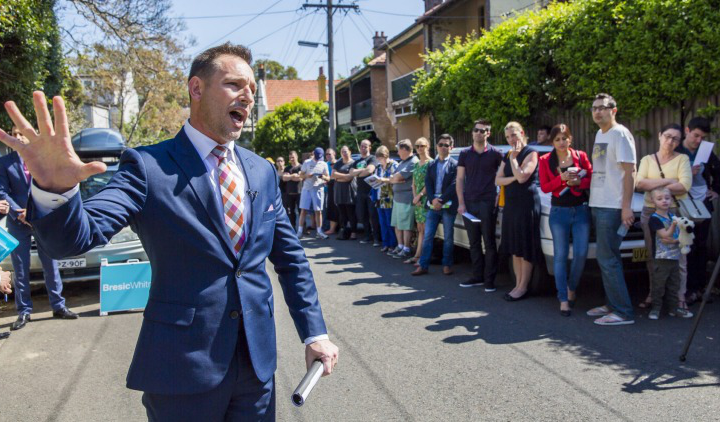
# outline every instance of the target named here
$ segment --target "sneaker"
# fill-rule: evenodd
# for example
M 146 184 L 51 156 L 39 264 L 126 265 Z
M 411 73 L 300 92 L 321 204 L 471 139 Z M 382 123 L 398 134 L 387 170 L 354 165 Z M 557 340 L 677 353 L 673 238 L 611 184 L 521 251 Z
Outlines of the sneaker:
M 485 283 L 485 286 L 484 291 L 487 292 L 495 292 L 496 290 L 494 283 Z
M 380 247 L 381 245 L 382 244 L 378 242 L 374 242 L 372 246 L 375 247 Z
M 611 313 L 611 311 L 608 307 L 603 305 L 604 306 L 597 307 L 587 311 L 587 315 L 590 316 L 596 316 L 600 317 L 605 316 Z
M 401 252 L 402 252 L 402 247 L 401 249 L 398 245 L 396 248 L 391 250 L 387 253 L 389 256 L 393 256 Z
M 404 259 L 412 257 L 412 251 L 408 249 L 404 249 L 404 250 L 394 255 L 393 254 L 393 258 L 398 259 Z
M 606 326 L 621 325 L 625 325 L 634 324 L 634 320 L 624 318 L 616 314 L 612 313 L 608 313 L 608 314 L 599 318 L 594 320 L 594 324 Z
M 369 243 L 372 241 L 369 239 L 363 239 L 358 243 L 365 244 Z
M 298 239 L 302 238 L 304 233 L 304 231 L 299 229 L 296 234 Z
M 380 250 L 380 252 L 385 252 L 389 251 L 390 248 L 386 246 L 383 246 Z
M 672 311 L 668 312 L 669 316 L 676 317 L 687 318 L 691 318 L 695 315 L 694 314 L 688 310 L 682 308 L 678 308 L 674 311 Z
M 658 320 L 660 315 L 660 311 L 656 310 L 653 310 L 649 312 L 648 318 L 651 320 Z
M 471 279 L 467 281 L 459 284 L 460 287 L 466 288 L 483 286 L 485 284 L 484 281 L 477 281 L 473 279 Z
M 329 236 L 321 232 L 316 232 L 316 238 L 319 239 L 328 239 Z

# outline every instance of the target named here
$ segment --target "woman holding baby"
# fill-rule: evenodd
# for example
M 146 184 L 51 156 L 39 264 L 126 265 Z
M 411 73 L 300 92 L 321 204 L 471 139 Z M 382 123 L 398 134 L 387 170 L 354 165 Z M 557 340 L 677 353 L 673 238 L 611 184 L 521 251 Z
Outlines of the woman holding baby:
M 554 271 L 561 316 L 570 316 L 576 297 L 575 292 L 582 274 L 587 256 L 591 221 L 588 203 L 590 183 L 592 176 L 592 166 L 585 152 L 571 148 L 572 135 L 568 126 L 563 123 L 553 126 L 549 137 L 554 148 L 550 153 L 539 158 L 539 175 L 541 190 L 546 193 L 552 193 L 549 223 L 553 238 L 554 254 Z M 573 251 L 569 274 L 568 273 L 568 262 L 571 236 Z

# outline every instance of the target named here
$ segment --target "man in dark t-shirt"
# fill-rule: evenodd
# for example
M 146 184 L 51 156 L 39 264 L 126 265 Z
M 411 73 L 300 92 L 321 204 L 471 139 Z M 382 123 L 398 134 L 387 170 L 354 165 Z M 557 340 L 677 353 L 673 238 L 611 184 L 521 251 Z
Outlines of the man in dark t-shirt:
M 282 181 L 285 182 L 285 198 L 284 205 L 287 214 L 294 229 L 297 229 L 297 218 L 300 199 L 300 184 L 302 180 L 299 174 L 301 169 L 301 165 L 298 161 L 298 155 L 296 151 L 290 151 L 289 156 L 289 164 L 285 169 L 282 176 Z
M 495 183 L 495 176 L 503 158 L 502 153 L 487 142 L 491 128 L 489 121 L 481 119 L 475 121 L 472 135 L 474 144 L 461 152 L 458 160 L 456 188 L 458 199 L 458 212 L 461 216 L 467 212 L 481 222 L 475 222 L 463 216 L 465 227 L 469 237 L 472 267 L 472 275 L 471 279 L 460 284 L 461 287 L 473 287 L 484 286 L 487 293 L 495 291 L 495 279 L 497 271 L 497 252 L 495 236 L 495 230 L 497 218 L 497 189 Z M 486 248 L 483 252 L 483 242 Z
M 371 152 L 371 142 L 365 138 L 360 144 L 360 150 L 361 158 L 353 163 L 353 169 L 349 174 L 357 178 L 356 214 L 358 219 L 363 225 L 366 234 L 360 243 L 368 243 L 373 242 L 373 246 L 380 246 L 381 241 L 379 220 L 376 208 L 370 197 L 371 190 L 371 186 L 365 182 L 365 179 L 374 174 L 375 170 L 378 165 L 377 159 Z

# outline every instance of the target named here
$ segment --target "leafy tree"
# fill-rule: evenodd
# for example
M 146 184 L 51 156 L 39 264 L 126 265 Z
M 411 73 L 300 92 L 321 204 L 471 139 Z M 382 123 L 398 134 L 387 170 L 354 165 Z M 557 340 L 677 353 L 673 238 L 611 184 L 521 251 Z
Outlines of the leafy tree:
M 261 59 L 254 62 L 253 67 L 256 75 L 260 64 L 264 64 L 265 74 L 265 80 L 298 80 L 298 71 L 292 66 L 288 66 L 286 67 L 274 60 Z
M 329 126 L 327 118 L 328 112 L 328 106 L 321 102 L 308 101 L 297 98 L 291 102 L 280 106 L 273 112 L 263 117 L 258 123 L 256 136 L 252 143 L 255 152 L 263 156 L 286 156 L 292 150 L 296 150 L 300 153 L 311 151 L 317 147 L 327 148 L 329 141 L 328 136 Z

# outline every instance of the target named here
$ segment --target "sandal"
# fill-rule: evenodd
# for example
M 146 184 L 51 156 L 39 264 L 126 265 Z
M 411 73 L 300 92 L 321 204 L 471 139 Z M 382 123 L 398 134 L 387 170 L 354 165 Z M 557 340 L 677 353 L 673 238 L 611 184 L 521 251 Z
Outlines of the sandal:
M 651 297 L 650 299 L 649 297 L 639 304 L 638 305 L 639 308 L 643 309 L 647 309 L 651 307 L 652 303 Z
M 418 258 L 413 257 L 404 261 L 405 264 L 414 264 L 418 262 Z

